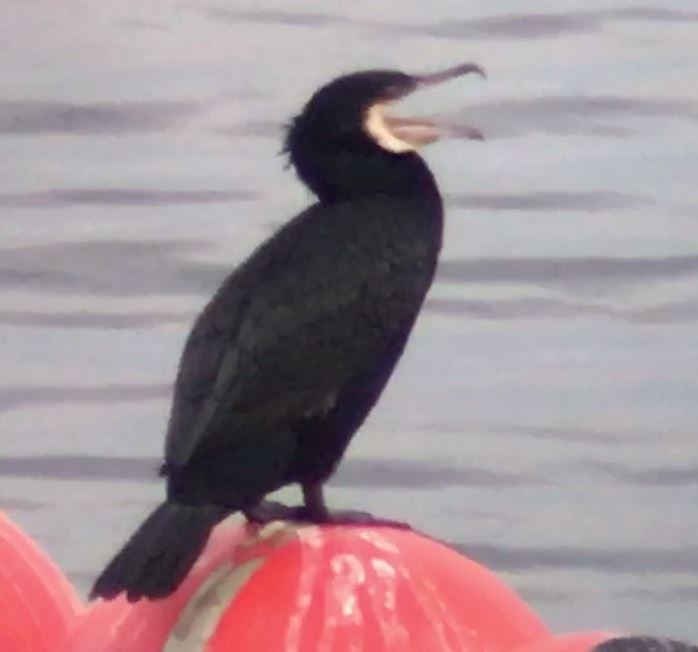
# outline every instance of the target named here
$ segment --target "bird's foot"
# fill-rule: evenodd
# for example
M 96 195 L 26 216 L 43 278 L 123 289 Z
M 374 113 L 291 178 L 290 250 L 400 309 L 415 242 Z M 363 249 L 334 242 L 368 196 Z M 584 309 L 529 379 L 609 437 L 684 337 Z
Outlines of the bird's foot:
M 243 513 L 249 522 L 257 524 L 265 524 L 275 521 L 284 521 L 302 523 L 387 527 L 402 529 L 412 529 L 409 523 L 375 516 L 367 512 L 355 510 L 333 510 L 310 508 L 306 505 L 288 506 L 278 502 L 265 500 L 247 509 Z
M 390 527 L 402 529 L 412 529 L 410 524 L 403 522 L 386 518 L 375 516 L 367 512 L 355 510 L 324 510 L 320 511 L 310 510 L 304 506 L 296 508 L 296 514 L 293 520 L 318 524 L 352 525 L 359 526 L 371 526 Z
M 297 520 L 296 515 L 300 507 L 290 507 L 282 503 L 264 500 L 253 506 L 243 511 L 245 516 L 249 522 L 257 524 L 266 524 L 275 521 L 290 521 Z

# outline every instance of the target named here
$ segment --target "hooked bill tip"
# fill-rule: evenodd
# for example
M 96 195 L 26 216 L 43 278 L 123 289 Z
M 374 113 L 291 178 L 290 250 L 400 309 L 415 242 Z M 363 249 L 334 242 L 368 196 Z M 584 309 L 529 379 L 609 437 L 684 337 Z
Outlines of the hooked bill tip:
M 477 64 L 473 63 L 466 63 L 448 68 L 444 70 L 429 74 L 419 76 L 415 77 L 420 85 L 431 85 L 441 83 L 457 77 L 472 73 L 477 74 L 486 80 L 487 76 L 485 70 Z

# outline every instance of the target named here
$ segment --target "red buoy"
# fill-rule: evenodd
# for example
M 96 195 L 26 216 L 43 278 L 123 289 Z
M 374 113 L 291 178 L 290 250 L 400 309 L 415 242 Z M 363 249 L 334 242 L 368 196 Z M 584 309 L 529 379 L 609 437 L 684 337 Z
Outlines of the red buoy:
M 61 652 L 158 652 L 163 649 L 175 624 L 204 581 L 218 569 L 230 568 L 231 560 L 235 558 L 238 547 L 248 534 L 247 528 L 230 520 L 221 524 L 215 529 L 205 550 L 188 576 L 175 593 L 164 600 L 154 601 L 143 600 L 134 604 L 128 603 L 123 595 L 111 601 L 99 600 L 92 604 L 75 629 Z
M 4 652 L 56 652 L 75 625 L 83 609 L 74 590 L 58 568 L 39 548 L 36 543 L 25 534 L 0 512 L 0 649 Z
M 490 571 L 441 544 L 410 531 L 383 527 L 337 526 L 295 526 L 276 523 L 260 530 L 229 519 L 218 527 L 201 558 L 181 587 L 166 600 L 128 604 L 123 597 L 111 602 L 98 602 L 79 625 L 67 650 L 76 652 L 125 652 L 262 650 L 270 652 L 420 651 L 504 652 L 552 636 L 542 622 L 520 598 Z

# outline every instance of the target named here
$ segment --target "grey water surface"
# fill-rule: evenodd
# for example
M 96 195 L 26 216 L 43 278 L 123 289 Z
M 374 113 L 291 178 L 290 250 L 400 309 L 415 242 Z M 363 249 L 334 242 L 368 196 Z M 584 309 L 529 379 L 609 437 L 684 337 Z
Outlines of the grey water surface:
M 558 631 L 608 627 L 698 639 L 698 4 L 693 0 L 541 0 L 535 3 L 438 0 L 368 2 L 252 0 L 3 1 L 0 7 L 3 42 L 0 77 L 0 507 L 40 542 L 84 593 L 103 563 L 163 493 L 155 477 L 177 358 L 191 320 L 226 273 L 260 240 L 311 200 L 279 156 L 283 124 L 317 86 L 341 72 L 382 65 L 420 72 L 473 59 L 488 68 L 489 80 L 465 79 L 407 100 L 404 110 L 481 128 L 487 141 L 446 140 L 425 151 L 448 202 L 448 226 L 440 274 L 404 360 L 386 395 L 356 440 L 329 493 L 333 503 L 406 519 L 501 573 Z

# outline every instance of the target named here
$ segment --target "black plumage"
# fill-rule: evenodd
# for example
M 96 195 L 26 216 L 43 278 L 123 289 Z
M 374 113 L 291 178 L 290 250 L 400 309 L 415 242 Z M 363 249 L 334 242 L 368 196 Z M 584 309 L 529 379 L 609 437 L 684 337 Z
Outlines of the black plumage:
M 300 178 L 317 196 L 319 201 L 294 218 L 255 251 L 226 280 L 197 319 L 185 345 L 175 386 L 161 474 L 167 478 L 167 499 L 146 520 L 97 579 L 91 595 L 110 598 L 125 590 L 129 599 L 164 597 L 176 589 L 195 561 L 215 524 L 229 514 L 240 510 L 256 521 L 286 516 L 319 522 L 343 519 L 325 508 L 321 487 L 335 469 L 351 439 L 377 401 L 403 351 L 434 274 L 442 238 L 442 200 L 429 168 L 411 147 L 410 125 L 387 134 L 388 145 L 375 142 L 390 123 L 380 115 L 367 125 L 370 108 L 402 97 L 421 85 L 480 69 L 467 65 L 431 76 L 416 77 L 390 71 L 373 71 L 343 76 L 319 90 L 289 127 L 286 150 Z M 268 493 L 295 481 L 301 484 L 306 504 L 299 508 L 286 508 L 263 500 Z M 412 121 L 412 129 L 432 129 L 432 123 Z

